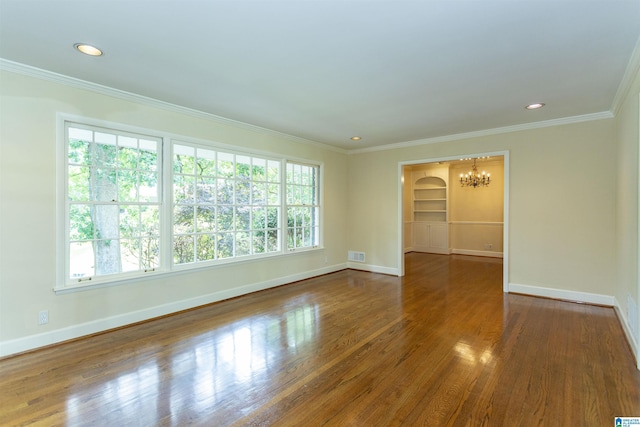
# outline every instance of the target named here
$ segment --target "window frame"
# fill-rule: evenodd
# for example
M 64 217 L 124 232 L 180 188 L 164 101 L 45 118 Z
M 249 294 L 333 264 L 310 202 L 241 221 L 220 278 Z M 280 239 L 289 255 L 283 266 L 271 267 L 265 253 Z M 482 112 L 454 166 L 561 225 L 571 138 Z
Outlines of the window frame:
M 284 155 L 278 153 L 250 149 L 134 126 L 61 113 L 57 113 L 56 173 L 56 279 L 53 289 L 56 294 L 132 283 L 154 277 L 250 262 L 258 262 L 265 259 L 324 249 L 323 244 L 324 225 L 323 220 L 323 177 L 323 163 Z M 69 248 L 70 238 L 69 215 L 67 199 L 68 189 L 68 150 L 67 127 L 68 123 L 81 128 L 102 128 L 109 132 L 147 136 L 159 141 L 158 160 L 159 210 L 159 238 L 160 242 L 158 267 L 147 271 L 124 272 L 92 277 L 84 280 L 78 281 L 71 278 L 69 266 L 70 258 Z M 173 151 L 176 144 L 185 145 L 242 156 L 254 157 L 279 162 L 280 168 L 280 188 L 279 247 L 278 251 L 246 255 L 181 264 L 174 263 L 173 254 L 173 230 L 174 226 L 173 207 Z M 287 166 L 290 163 L 316 167 L 318 175 L 318 241 L 315 245 L 293 249 L 288 249 L 287 204 Z

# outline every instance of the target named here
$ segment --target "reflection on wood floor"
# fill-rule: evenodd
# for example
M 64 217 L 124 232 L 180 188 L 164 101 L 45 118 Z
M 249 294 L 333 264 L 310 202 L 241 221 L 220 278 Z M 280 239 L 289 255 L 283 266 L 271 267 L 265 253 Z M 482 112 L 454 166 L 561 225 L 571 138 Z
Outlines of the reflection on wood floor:
M 407 255 L 405 278 L 347 270 L 238 298 L 172 316 L 0 361 L 0 425 L 45 425 L 138 426 L 170 425 L 385 426 L 570 425 L 609 426 L 616 416 L 640 416 L 640 376 L 613 309 L 502 293 L 502 263 L 493 259 L 412 253 Z

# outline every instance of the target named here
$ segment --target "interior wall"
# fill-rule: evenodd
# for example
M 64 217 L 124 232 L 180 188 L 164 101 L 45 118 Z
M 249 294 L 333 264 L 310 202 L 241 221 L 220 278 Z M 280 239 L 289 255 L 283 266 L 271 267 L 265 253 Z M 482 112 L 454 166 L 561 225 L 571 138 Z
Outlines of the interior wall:
M 617 205 L 616 216 L 617 269 L 618 273 L 615 297 L 620 308 L 619 315 L 625 320 L 623 324 L 629 325 L 627 333 L 633 337 L 632 345 L 635 349 L 639 369 L 640 367 L 640 317 L 638 313 L 638 306 L 640 302 L 640 290 L 638 241 L 639 165 L 640 125 L 640 71 L 636 76 L 631 88 L 616 116 L 616 129 L 618 142 L 617 161 L 618 166 L 616 176 Z
M 367 252 L 367 261 L 375 266 L 383 266 L 400 271 L 398 252 L 398 204 L 398 173 L 398 163 L 434 158 L 461 157 L 468 153 L 508 151 L 510 160 L 509 211 L 510 240 L 509 283 L 541 288 L 560 289 L 579 293 L 611 296 L 614 292 L 616 272 L 615 249 L 615 215 L 616 195 L 612 188 L 612 179 L 601 179 L 616 176 L 616 166 L 614 121 L 610 119 L 593 121 L 437 143 L 402 147 L 390 150 L 363 152 L 349 156 L 349 171 L 350 193 L 353 197 L 349 210 L 350 249 Z
M 307 144 L 256 128 L 244 127 L 177 112 L 25 75 L 2 71 L 0 90 L 0 329 L 0 356 L 103 329 L 137 321 L 220 299 L 344 268 L 347 249 L 347 154 L 315 144 Z M 324 249 L 253 261 L 222 266 L 160 276 L 127 284 L 56 295 L 53 291 L 56 275 L 56 116 L 62 113 L 155 130 L 248 149 L 322 162 L 324 166 L 322 180 L 323 193 Z M 39 310 L 49 310 L 49 324 L 38 326 L 37 320 Z
M 477 167 L 480 174 L 484 170 L 491 174 L 491 182 L 489 186 L 476 188 L 468 187 L 463 187 L 458 183 L 460 175 L 471 171 L 472 162 L 468 161 L 452 161 L 450 169 L 450 217 L 450 245 L 453 253 L 465 253 L 490 256 L 499 256 L 503 253 L 504 179 L 504 166 L 502 157 L 477 160 Z

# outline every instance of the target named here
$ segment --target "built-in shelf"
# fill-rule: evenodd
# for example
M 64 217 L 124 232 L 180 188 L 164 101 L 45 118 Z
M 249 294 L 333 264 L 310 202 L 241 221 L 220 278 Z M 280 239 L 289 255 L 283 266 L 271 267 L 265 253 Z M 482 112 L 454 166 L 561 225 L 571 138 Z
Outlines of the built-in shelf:
M 433 176 L 418 178 L 413 186 L 413 209 L 414 221 L 423 222 L 447 222 L 447 193 L 446 182 L 441 178 Z

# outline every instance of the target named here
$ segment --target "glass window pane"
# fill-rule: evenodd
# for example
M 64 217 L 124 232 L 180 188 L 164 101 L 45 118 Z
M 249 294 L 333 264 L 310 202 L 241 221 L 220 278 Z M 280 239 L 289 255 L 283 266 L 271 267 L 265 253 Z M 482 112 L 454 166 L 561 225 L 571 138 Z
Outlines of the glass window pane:
M 197 149 L 197 175 L 202 176 L 215 176 L 216 171 L 215 162 L 215 152 L 210 150 L 202 149 Z
M 155 237 L 159 236 L 160 212 L 159 206 L 140 206 L 140 236 L 145 237 Z
M 267 178 L 269 182 L 280 182 L 280 162 L 273 161 L 269 160 L 268 162 L 267 171 Z
M 90 277 L 95 275 L 95 266 L 93 245 L 92 242 L 72 242 L 69 247 L 70 257 L 70 279 L 76 279 L 84 277 Z
M 94 205 L 95 217 L 95 233 L 97 239 L 117 239 L 119 236 L 119 221 L 120 211 L 118 205 L 104 205 L 99 204 Z
M 116 169 L 97 169 L 93 171 L 92 180 L 93 200 L 98 201 L 117 201 L 118 195 L 116 180 Z
M 74 166 L 69 166 L 68 171 L 68 197 L 70 201 L 88 201 L 91 199 L 90 194 L 90 170 L 88 167 Z
M 275 230 L 271 230 L 267 232 L 267 251 L 270 252 L 276 252 L 280 250 L 279 237 L 279 231 Z
M 216 231 L 215 206 L 196 206 L 196 232 L 201 232 Z
M 235 208 L 236 219 L 235 226 L 235 230 L 250 230 L 250 218 L 251 208 L 244 206 Z
M 205 178 L 198 178 L 196 186 L 197 188 L 197 203 L 204 204 L 215 204 L 216 200 L 216 178 L 203 177 Z
M 254 254 L 258 254 L 267 252 L 266 237 L 266 231 L 253 231 L 252 234 L 252 251 Z
M 215 254 L 216 240 L 214 234 L 206 234 L 197 236 L 197 260 L 200 261 L 212 260 L 216 258 Z
M 142 238 L 140 241 L 140 265 L 142 269 L 147 269 L 158 268 L 160 264 L 159 261 L 160 246 L 160 242 L 159 238 L 155 237 L 156 238 Z
M 235 256 L 243 256 L 251 254 L 251 233 L 247 232 L 240 232 L 235 234 Z
M 217 254 L 218 258 L 228 258 L 234 256 L 233 245 L 233 233 L 219 233 L 217 239 Z
M 217 211 L 217 225 L 216 229 L 219 231 L 228 231 L 233 230 L 234 224 L 234 208 L 230 206 L 218 206 Z
M 265 159 L 253 158 L 252 177 L 252 181 L 266 181 L 266 166 L 267 162 Z
M 194 177 L 181 175 L 174 175 L 174 203 L 180 203 L 178 204 L 189 203 L 194 203 L 195 199 L 195 184 Z
M 262 183 L 253 183 L 251 187 L 252 189 L 252 204 L 259 205 L 266 204 L 267 200 L 266 194 L 267 194 L 266 184 Z
M 251 158 L 246 156 L 236 155 L 236 177 L 238 178 L 251 179 Z
M 93 160 L 95 165 L 102 168 L 115 167 L 117 162 L 116 161 L 117 157 L 116 152 L 116 147 L 117 146 L 99 143 L 94 145 Z
M 126 169 L 137 169 L 138 165 L 139 152 L 136 148 L 122 147 L 118 147 L 117 154 L 118 167 Z
M 175 205 L 174 208 L 174 212 L 173 233 L 175 234 L 190 233 L 194 232 L 195 222 L 195 207 L 191 205 Z
M 217 204 L 233 204 L 234 196 L 234 181 L 230 179 L 217 179 Z
M 120 242 L 120 251 L 122 259 L 122 272 L 127 272 L 140 270 L 140 239 L 122 239 Z
M 88 165 L 91 163 L 91 142 L 84 140 L 70 139 L 68 146 L 68 157 L 69 163 L 73 164 Z
M 182 235 L 180 236 L 174 236 L 173 258 L 175 264 L 182 264 L 194 262 L 194 235 Z
M 173 169 L 175 173 L 182 174 L 195 174 L 195 149 L 192 147 L 178 145 L 174 145 L 174 150 Z
M 127 238 L 138 237 L 140 233 L 140 208 L 137 206 L 120 206 L 120 219 L 119 223 L 120 231 L 120 237 Z
M 138 190 L 138 174 L 136 171 L 128 170 L 117 170 L 117 180 L 118 194 L 117 201 L 121 202 L 138 201 L 138 196 L 137 192 Z
M 248 205 L 250 202 L 250 192 L 251 186 L 250 181 L 246 180 L 241 181 L 237 181 L 236 184 L 235 194 L 236 196 L 236 204 L 241 205 Z
M 69 139 L 81 140 L 90 142 L 93 141 L 93 131 L 78 128 L 70 127 L 68 129 L 68 135 Z
M 90 240 L 94 239 L 94 231 L 93 222 L 91 214 L 91 209 L 90 205 L 79 205 L 75 204 L 69 206 L 69 217 L 70 231 L 69 238 L 71 241 L 76 240 Z
M 234 155 L 226 153 L 218 153 L 217 174 L 218 176 L 228 178 L 233 178 L 235 169 L 234 160 Z
M 159 201 L 159 197 L 158 192 L 159 192 L 158 183 L 158 174 L 155 172 L 142 172 L 138 174 L 139 178 L 138 197 L 138 201 L 143 202 L 148 202 L 155 203 Z

